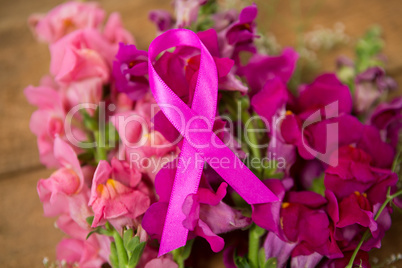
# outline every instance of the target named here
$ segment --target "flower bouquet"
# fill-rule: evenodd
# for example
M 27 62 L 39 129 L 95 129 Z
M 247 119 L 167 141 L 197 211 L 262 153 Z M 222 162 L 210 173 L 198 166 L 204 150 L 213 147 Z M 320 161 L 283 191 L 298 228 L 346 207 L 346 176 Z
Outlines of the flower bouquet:
M 323 73 L 307 83 L 300 81 L 302 61 L 306 62 L 306 51 L 290 48 L 274 49 L 276 43 L 257 33 L 255 20 L 259 9 L 253 4 L 238 11 L 221 7 L 213 0 L 174 0 L 175 16 L 163 10 L 152 11 L 148 17 L 156 24 L 158 34 L 146 51 L 138 49 L 131 34 L 124 28 L 119 14 L 112 13 L 105 23 L 105 12 L 94 2 L 66 2 L 44 15 L 31 15 L 29 22 L 35 36 L 50 45 L 50 74 L 42 79 L 39 86 L 28 86 L 24 92 L 30 103 L 38 107 L 31 117 L 30 129 L 36 135 L 41 162 L 48 168 L 56 168 L 49 178 L 38 180 L 37 189 L 46 217 L 57 217 L 56 226 L 67 235 L 56 247 L 57 261 L 44 260 L 45 267 L 147 267 L 197 267 L 197 260 L 192 249 L 195 240 L 202 251 L 223 252 L 223 263 L 229 268 L 314 267 L 370 267 L 368 251 L 380 247 L 385 231 L 391 227 L 390 214 L 402 204 L 398 187 L 402 98 L 398 97 L 388 102 L 386 94 L 396 88 L 396 83 L 384 73 L 384 61 L 379 57 L 382 45 L 378 30 L 374 28 L 356 43 L 356 59 L 340 58 L 337 73 Z

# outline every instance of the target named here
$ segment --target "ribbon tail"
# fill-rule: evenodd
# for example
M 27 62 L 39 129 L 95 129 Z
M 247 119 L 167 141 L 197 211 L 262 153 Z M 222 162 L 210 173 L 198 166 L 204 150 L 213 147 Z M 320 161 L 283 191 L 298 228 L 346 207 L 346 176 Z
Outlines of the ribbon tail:
M 170 252 L 178 248 L 186 245 L 188 233 L 189 230 L 184 227 L 182 223 L 186 217 L 181 209 L 186 198 L 190 194 L 195 194 L 197 191 L 203 168 L 204 160 L 197 159 L 196 152 L 194 148 L 190 146 L 186 140 L 185 140 L 183 144 L 178 165 L 170 199 L 165 221 L 161 241 L 158 257 Z

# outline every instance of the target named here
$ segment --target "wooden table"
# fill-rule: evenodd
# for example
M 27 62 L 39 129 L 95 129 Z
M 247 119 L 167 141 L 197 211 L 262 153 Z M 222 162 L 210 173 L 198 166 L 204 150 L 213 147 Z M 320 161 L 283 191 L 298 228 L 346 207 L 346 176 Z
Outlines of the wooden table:
M 35 42 L 27 26 L 26 21 L 30 13 L 47 11 L 62 1 L 46 0 L 27 1 L 23 0 L 0 0 L 0 79 L 1 83 L 0 96 L 0 138 L 1 142 L 0 155 L 0 267 L 42 267 L 42 261 L 45 256 L 54 259 L 55 245 L 64 236 L 53 227 L 54 219 L 42 218 L 42 207 L 36 192 L 36 184 L 39 179 L 48 177 L 51 171 L 44 169 L 39 162 L 35 138 L 28 128 L 29 117 L 35 109 L 28 104 L 23 94 L 23 89 L 30 84 L 37 85 L 40 78 L 48 72 L 49 62 L 49 53 L 46 45 Z M 361 36 L 368 27 L 376 23 L 383 27 L 386 44 L 385 53 L 389 58 L 388 72 L 402 85 L 402 52 L 401 48 L 402 38 L 402 2 L 398 0 L 381 1 L 377 0 L 333 0 L 317 1 L 302 1 L 301 15 L 305 16 L 313 5 L 320 2 L 318 11 L 310 21 L 307 30 L 318 24 L 330 28 L 337 22 L 343 22 L 346 27 L 346 33 L 353 37 Z M 138 47 L 146 49 L 155 34 L 154 26 L 147 20 L 148 12 L 153 9 L 162 8 L 171 9 L 169 1 L 159 0 L 117 0 L 111 1 L 101 0 L 101 4 L 108 12 L 117 11 L 121 13 L 126 27 L 135 35 Z M 262 4 L 258 21 L 263 29 L 268 29 L 273 32 L 282 45 L 295 45 L 295 28 L 300 21 L 292 10 L 290 1 L 271 1 Z M 402 252 L 402 240 L 398 238 L 402 231 L 402 216 L 394 215 L 393 227 L 387 234 L 383 242 L 383 248 L 372 253 L 382 260 L 394 253 Z M 341 52 L 351 55 L 351 50 L 338 50 L 325 57 L 323 72 L 334 70 L 334 58 Z M 274 17 L 264 7 L 274 2 L 278 2 Z

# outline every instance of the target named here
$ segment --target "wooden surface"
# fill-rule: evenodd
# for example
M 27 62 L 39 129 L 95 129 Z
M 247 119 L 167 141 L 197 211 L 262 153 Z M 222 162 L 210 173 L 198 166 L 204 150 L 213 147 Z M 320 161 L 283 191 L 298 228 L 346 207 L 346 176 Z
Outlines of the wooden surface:
M 43 256 L 54 258 L 54 248 L 63 235 L 53 227 L 53 219 L 42 218 L 42 208 L 36 193 L 36 184 L 39 178 L 46 178 L 51 172 L 41 167 L 38 157 L 35 138 L 30 132 L 28 126 L 30 115 L 34 110 L 24 98 L 23 89 L 30 84 L 37 85 L 40 78 L 48 72 L 49 58 L 47 46 L 35 42 L 25 22 L 32 12 L 45 12 L 63 1 L 47 0 L 0 0 L 0 143 L 0 267 L 41 267 Z M 331 28 L 337 22 L 343 22 L 346 27 L 346 33 L 353 37 L 361 36 L 368 27 L 376 23 L 382 26 L 386 43 L 385 53 L 389 59 L 388 71 L 402 84 L 402 31 L 402 2 L 398 0 L 381 1 L 377 0 L 333 0 L 317 1 L 302 1 L 302 17 L 306 15 L 314 4 L 319 3 L 318 10 L 306 27 L 310 29 L 317 24 Z M 103 0 L 99 2 L 108 12 L 117 11 L 121 13 L 125 25 L 134 35 L 140 48 L 146 49 L 155 34 L 155 29 L 147 19 L 149 10 L 160 8 L 171 8 L 168 0 L 119 0 L 109 1 Z M 275 15 L 271 15 L 262 4 L 258 21 L 262 30 L 270 30 L 275 34 L 282 45 L 295 45 L 295 29 L 300 21 L 292 10 L 291 0 L 270 2 L 278 2 Z M 373 253 L 381 259 L 402 251 L 402 241 L 400 237 L 402 230 L 402 217 L 395 215 L 392 230 L 387 233 L 382 249 Z M 335 56 L 342 52 L 350 54 L 350 50 L 336 50 L 325 57 L 323 72 L 333 70 Z

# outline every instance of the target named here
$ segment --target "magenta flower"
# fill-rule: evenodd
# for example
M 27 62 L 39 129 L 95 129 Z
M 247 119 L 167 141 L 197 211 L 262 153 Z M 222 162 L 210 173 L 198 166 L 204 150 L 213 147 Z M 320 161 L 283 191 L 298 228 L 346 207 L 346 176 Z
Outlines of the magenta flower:
M 220 39 L 219 37 L 221 56 L 233 59 L 235 62 L 236 66 L 240 66 L 240 59 L 239 54 L 243 51 L 254 53 L 256 52 L 256 48 L 254 44 L 254 39 L 258 37 L 256 33 L 256 25 L 255 20 L 257 16 L 258 10 L 256 5 L 252 4 L 251 6 L 248 6 L 243 9 L 235 20 L 234 12 L 227 12 L 223 14 L 223 22 L 225 24 L 234 20 L 231 24 L 224 29 L 219 32 Z M 218 30 L 223 26 L 222 23 L 218 23 L 217 28 Z M 215 18 L 215 20 L 222 19 L 218 14 Z
M 325 177 L 324 182 L 327 190 L 332 191 L 338 199 L 346 198 L 356 191 L 360 193 L 366 193 L 371 204 L 374 205 L 385 201 L 387 188 L 394 185 L 397 180 L 397 175 L 389 170 L 376 168 L 372 166 L 372 159 L 370 155 L 360 149 L 349 146 L 345 146 L 340 148 L 338 152 L 339 162 L 338 166 L 335 167 L 329 166 L 325 172 Z
M 238 75 L 245 77 L 250 88 L 250 95 L 254 95 L 264 87 L 268 81 L 276 77 L 277 77 L 285 84 L 289 81 L 296 67 L 296 63 L 298 58 L 298 54 L 293 49 L 289 48 L 285 48 L 280 56 L 270 56 L 259 54 L 255 54 L 250 60 L 247 65 L 243 66 L 238 69 Z
M 140 172 L 130 167 L 126 162 L 120 161 L 114 158 L 111 162 L 111 166 L 107 161 L 100 161 L 94 175 L 91 191 L 91 196 L 88 205 L 94 210 L 94 219 L 92 225 L 94 227 L 101 225 L 108 221 L 117 228 L 127 225 L 133 225 L 137 217 L 141 216 L 147 209 L 150 204 L 150 199 L 148 189 L 142 181 Z
M 390 169 L 394 160 L 395 153 L 395 148 L 391 145 L 383 141 L 381 137 L 378 129 L 373 126 L 364 126 L 362 136 L 360 140 L 357 144 L 357 148 L 361 149 L 368 153 L 372 159 L 372 166 L 381 168 Z
M 275 77 L 264 84 L 262 89 L 255 94 L 251 99 L 251 105 L 255 112 L 262 118 L 267 122 L 272 123 L 273 118 L 275 115 L 279 117 L 281 111 L 285 109 L 287 102 L 289 98 L 289 94 L 285 84 L 279 77 Z
M 371 116 L 370 120 L 371 124 L 380 130 L 381 136 L 386 138 L 395 149 L 398 143 L 400 130 L 402 127 L 402 97 L 398 97 L 389 103 L 382 103 L 378 105 Z
M 38 39 L 49 43 L 53 43 L 69 33 L 76 30 L 81 29 L 90 28 L 95 29 L 99 28 L 105 17 L 105 13 L 96 2 L 88 2 L 70 1 L 58 6 L 45 15 L 41 15 L 37 14 L 33 15 L 29 18 L 29 23 L 32 29 L 38 38 Z
M 347 266 L 350 260 L 353 253 L 353 251 L 350 251 L 344 254 L 346 255 L 342 258 L 333 259 L 329 259 L 321 263 L 319 267 L 328 268 L 343 268 Z M 371 266 L 369 260 L 369 255 L 368 253 L 363 251 L 359 251 L 356 256 L 355 261 L 354 259 L 353 265 L 357 267 L 367 268 L 371 268 Z
M 132 100 L 137 100 L 142 98 L 149 89 L 149 85 L 147 76 L 148 74 L 148 57 L 146 51 L 138 50 L 135 45 L 126 45 L 120 42 L 118 53 L 117 51 L 116 59 L 113 64 L 113 76 L 115 81 L 115 85 L 118 91 L 126 93 Z
M 332 241 L 336 241 L 336 247 L 343 251 L 353 250 L 357 245 L 361 238 L 362 234 L 368 227 L 372 234 L 371 238 L 363 244 L 362 250 L 367 251 L 374 247 L 379 247 L 382 238 L 385 232 L 391 226 L 391 221 L 388 210 L 385 209 L 378 220 L 374 222 L 374 216 L 383 202 L 385 201 L 388 188 L 394 186 L 398 179 L 396 175 L 389 170 L 381 169 L 372 166 L 372 158 L 366 153 L 359 149 L 348 146 L 339 148 L 339 164 L 335 167 L 329 167 L 325 172 L 325 176 L 324 183 L 326 187 L 326 197 L 329 203 L 327 209 L 330 216 L 333 227 Z
M 281 240 L 294 245 L 286 245 L 292 256 L 309 255 L 317 252 L 323 255 L 329 255 L 329 236 L 330 232 L 329 227 L 329 220 L 324 210 L 324 206 L 327 202 L 325 198 L 318 194 L 308 191 L 290 192 L 285 195 L 285 188 L 281 181 L 277 180 L 265 180 L 264 183 L 282 200 L 287 200 L 281 204 L 280 202 L 269 204 L 257 204 L 252 206 L 253 209 L 252 218 L 255 223 L 266 230 L 274 232 Z
M 250 218 L 242 216 L 241 212 L 234 209 L 221 201 L 226 194 L 227 183 L 222 183 L 219 187 L 216 193 L 210 189 L 201 186 L 196 194 L 188 195 L 183 205 L 183 213 L 187 216 L 182 225 L 190 231 L 190 238 L 196 236 L 200 236 L 206 239 L 214 252 L 222 251 L 224 244 L 224 240 L 216 234 L 223 233 L 248 226 L 251 222 Z M 142 223 L 144 228 L 152 238 L 161 239 L 164 221 L 176 171 L 175 163 L 170 163 L 160 170 L 155 179 L 155 185 L 156 191 L 159 196 L 159 201 L 153 204 L 147 211 L 144 216 Z M 209 187 L 205 181 L 206 187 Z
M 363 125 L 354 117 L 348 114 L 352 111 L 352 101 L 349 89 L 338 80 L 334 74 L 325 74 L 318 77 L 312 84 L 306 85 L 300 88 L 300 94 L 295 109 L 298 113 L 287 112 L 285 118 L 280 122 L 279 127 L 282 137 L 287 144 L 292 144 L 296 146 L 300 155 L 305 159 L 312 159 L 319 153 L 325 154 L 320 158 L 328 163 L 329 158 L 334 150 L 337 150 L 337 145 L 341 146 L 355 143 L 360 140 L 363 132 Z M 327 127 L 331 124 L 337 124 L 338 132 L 327 132 Z
M 230 26 L 226 33 L 226 37 L 230 45 L 233 45 L 246 42 L 251 42 L 255 38 L 259 36 L 255 34 L 256 30 L 256 25 L 254 21 L 257 17 L 258 11 L 256 4 L 245 7 L 240 13 L 238 18 L 238 22 L 236 22 Z
M 374 221 L 374 216 L 382 204 L 373 205 L 368 194 L 356 191 L 343 199 L 338 200 L 332 192 L 326 190 L 326 197 L 328 200 L 328 213 L 331 219 L 331 225 L 333 225 L 333 234 L 331 234 L 332 240 L 342 252 L 354 250 L 359 242 L 364 231 L 368 228 L 372 234 L 371 238 L 364 242 L 361 248 L 364 251 L 369 251 L 373 248 L 380 248 L 382 239 L 385 233 L 391 226 L 391 220 L 388 209 L 384 210 L 377 221 Z

